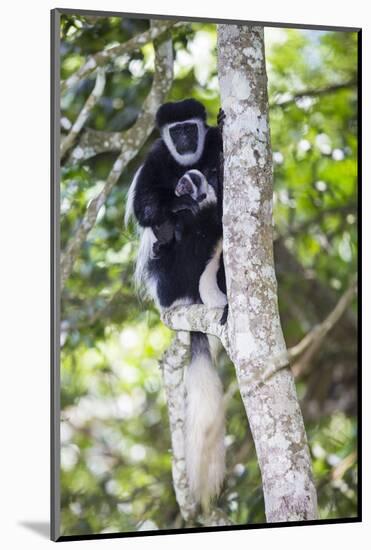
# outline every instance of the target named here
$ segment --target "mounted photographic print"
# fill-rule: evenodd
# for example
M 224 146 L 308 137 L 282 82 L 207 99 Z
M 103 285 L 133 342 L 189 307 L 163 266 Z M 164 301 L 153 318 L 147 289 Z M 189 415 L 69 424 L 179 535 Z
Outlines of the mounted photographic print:
M 71 540 L 324 523 L 361 521 L 359 434 L 360 371 L 358 366 L 357 253 L 360 160 L 359 149 L 360 29 L 286 25 L 272 22 L 228 21 L 59 9 L 52 13 L 52 540 Z

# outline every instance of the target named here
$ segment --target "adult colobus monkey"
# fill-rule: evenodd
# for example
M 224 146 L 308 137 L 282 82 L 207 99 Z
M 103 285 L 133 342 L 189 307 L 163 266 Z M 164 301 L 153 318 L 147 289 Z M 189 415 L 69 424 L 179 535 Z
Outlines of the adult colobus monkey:
M 205 112 L 203 106 L 194 100 L 187 100 L 178 104 L 162 105 L 156 119 L 164 140 L 157 141 L 145 163 L 138 171 L 130 188 L 127 210 L 130 214 L 132 210 L 143 229 L 137 263 L 136 275 L 137 281 L 144 282 L 149 293 L 160 308 L 183 304 L 204 303 L 211 307 L 226 307 L 225 273 L 222 258 L 221 186 L 218 174 L 221 141 L 219 130 L 205 126 Z M 186 467 L 191 490 L 197 500 L 206 508 L 212 497 L 218 495 L 224 478 L 225 465 L 223 392 L 220 380 L 213 365 L 208 338 L 205 334 L 191 331 L 191 362 L 185 373 L 186 397 Z M 209 174 L 209 180 L 202 171 L 194 166 L 201 167 Z M 186 166 L 193 167 L 184 172 Z
M 206 111 L 201 103 L 193 99 L 163 104 L 156 113 L 156 124 L 161 136 L 154 144 L 145 161 L 136 174 L 127 200 L 126 221 L 133 213 L 141 227 L 151 227 L 157 239 L 155 250 L 171 242 L 175 235 L 174 224 L 185 210 L 194 215 L 198 209 L 197 201 L 187 194 L 176 196 L 174 192 L 176 185 L 186 170 L 195 169 L 204 174 L 208 183 L 215 188 L 221 218 L 222 200 L 222 176 L 220 169 L 222 154 L 222 139 L 219 127 L 209 127 L 206 123 Z

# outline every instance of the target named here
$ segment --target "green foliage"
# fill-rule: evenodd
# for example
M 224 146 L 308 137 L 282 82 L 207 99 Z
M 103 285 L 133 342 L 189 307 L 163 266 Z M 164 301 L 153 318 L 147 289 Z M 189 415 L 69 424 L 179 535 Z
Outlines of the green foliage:
M 62 461 L 61 480 L 62 533 L 68 535 L 179 527 L 183 525 L 172 489 L 170 438 L 167 414 L 158 361 L 171 339 L 170 331 L 163 326 L 153 305 L 137 298 L 131 277 L 137 244 L 135 229 L 122 226 L 127 190 L 134 173 L 156 136 L 154 132 L 139 155 L 130 163 L 99 213 L 98 221 L 82 248 L 62 295 L 61 354 L 62 409 L 61 426 Z M 356 203 L 357 199 L 357 98 L 356 90 L 357 40 L 355 33 L 266 29 L 266 42 L 275 187 L 274 215 L 277 241 L 276 258 L 282 324 L 288 346 L 298 342 L 303 335 L 330 312 L 356 271 L 357 259 Z M 298 390 L 305 417 L 318 491 L 321 518 L 355 517 L 357 507 L 356 410 L 356 334 L 354 304 L 305 368 L 299 369 Z M 264 506 L 260 474 L 241 399 L 236 391 L 228 405 L 227 446 L 228 476 L 219 503 L 235 523 L 264 523 Z M 206 104 L 209 124 L 215 124 L 219 103 L 216 63 L 216 26 L 199 22 L 174 31 L 175 78 L 169 97 L 172 101 L 192 96 Z M 109 67 L 105 92 L 88 121 L 89 128 L 112 131 L 128 129 L 135 120 L 151 85 L 153 68 L 153 46 L 147 45 L 126 59 L 115 59 Z M 62 16 L 61 78 L 66 79 L 82 65 L 88 55 L 126 40 L 149 27 L 148 20 L 73 16 Z M 87 205 L 102 187 L 117 155 L 106 153 L 76 165 L 65 159 L 61 175 L 61 243 L 63 249 L 77 228 Z M 62 129 L 74 121 L 94 86 L 94 73 L 62 97 Z M 223 354 L 218 364 L 226 391 L 235 380 L 233 367 Z

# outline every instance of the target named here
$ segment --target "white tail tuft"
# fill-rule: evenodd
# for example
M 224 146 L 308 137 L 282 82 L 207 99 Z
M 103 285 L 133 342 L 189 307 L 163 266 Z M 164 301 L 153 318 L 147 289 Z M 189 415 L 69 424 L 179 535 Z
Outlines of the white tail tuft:
M 224 444 L 225 424 L 222 384 L 212 363 L 210 355 L 204 353 L 194 357 L 186 372 L 185 383 L 187 395 L 186 400 L 185 444 L 186 444 L 185 455 L 188 479 L 191 492 L 204 509 L 208 509 L 209 504 L 211 499 L 219 494 L 225 474 L 225 448 Z
M 143 167 L 139 167 L 134 176 L 131 185 L 130 185 L 127 197 L 125 211 L 125 216 L 124 221 L 126 227 L 128 225 L 131 218 L 134 214 L 134 202 L 136 187 L 137 182 L 139 174 L 142 168 Z
M 148 262 L 151 257 L 153 245 L 156 240 L 156 238 L 151 228 L 140 228 L 140 242 L 138 251 L 137 255 L 135 271 L 134 277 L 135 283 L 136 288 L 139 289 L 143 285 L 147 284 L 147 275 L 146 270 Z
M 223 350 L 222 345 L 219 338 L 215 336 L 208 334 L 207 336 L 208 340 L 209 348 L 212 359 L 214 366 L 217 362 L 218 357 L 219 353 Z

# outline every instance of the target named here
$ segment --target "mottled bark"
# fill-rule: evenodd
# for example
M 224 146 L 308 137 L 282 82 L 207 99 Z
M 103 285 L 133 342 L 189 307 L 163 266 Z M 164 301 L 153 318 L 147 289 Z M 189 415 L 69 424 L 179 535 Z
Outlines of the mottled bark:
M 272 164 L 268 115 L 267 82 L 265 64 L 263 28 L 220 24 L 218 28 L 218 67 L 222 106 L 226 115 L 224 130 L 224 195 L 223 216 L 224 238 L 223 250 L 226 273 L 229 308 L 228 323 L 223 327 L 218 326 L 221 310 L 206 311 L 205 306 L 194 306 L 163 312 L 163 321 L 178 324 L 182 330 L 205 330 L 219 336 L 235 366 L 240 390 L 252 431 L 262 476 L 267 522 L 308 520 L 317 518 L 317 498 L 312 478 L 311 463 L 304 426 L 291 371 L 288 365 L 288 355 L 282 332 L 278 310 L 277 291 L 273 254 L 272 206 L 273 188 Z
M 297 344 L 290 348 L 282 355 L 276 356 L 273 361 L 267 363 L 261 372 L 257 382 L 258 386 L 272 376 L 280 366 L 285 367 L 288 359 L 292 361 L 298 359 L 293 365 L 292 370 L 295 377 L 302 375 L 309 359 L 311 359 L 319 349 L 327 335 L 338 324 L 350 305 L 357 291 L 357 283 L 355 279 L 340 298 L 336 305 L 323 321 L 312 328 Z M 220 320 L 223 314 L 223 308 L 209 308 L 201 304 L 187 306 L 177 306 L 162 310 L 161 317 L 164 323 L 175 331 L 195 330 L 218 337 L 227 351 L 230 349 L 229 332 L 226 325 L 221 325 Z M 233 395 L 238 388 L 232 384 L 225 397 L 228 401 L 228 395 Z
M 155 71 L 150 92 L 143 104 L 143 109 L 136 122 L 125 134 L 125 138 L 123 142 L 121 152 L 113 165 L 102 190 L 88 205 L 84 217 L 77 230 L 70 240 L 61 258 L 61 282 L 62 288 L 70 274 L 81 247 L 95 223 L 99 211 L 126 166 L 138 153 L 148 138 L 154 128 L 155 115 L 158 108 L 163 102 L 171 86 L 173 75 L 173 63 L 172 42 L 170 38 L 155 45 Z M 72 154 L 79 159 L 80 151 L 77 147 Z

